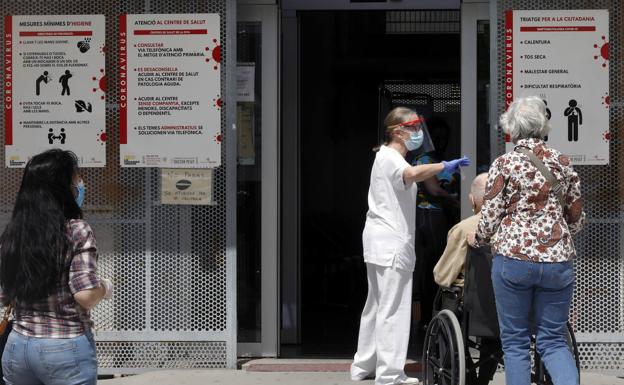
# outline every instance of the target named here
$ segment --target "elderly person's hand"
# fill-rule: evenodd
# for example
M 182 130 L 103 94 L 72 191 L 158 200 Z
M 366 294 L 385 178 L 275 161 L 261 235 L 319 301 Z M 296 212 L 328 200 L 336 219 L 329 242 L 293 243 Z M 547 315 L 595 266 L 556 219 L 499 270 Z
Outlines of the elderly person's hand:
M 466 241 L 468 245 L 474 248 L 477 248 L 475 236 L 475 232 L 471 232 L 466 235 Z

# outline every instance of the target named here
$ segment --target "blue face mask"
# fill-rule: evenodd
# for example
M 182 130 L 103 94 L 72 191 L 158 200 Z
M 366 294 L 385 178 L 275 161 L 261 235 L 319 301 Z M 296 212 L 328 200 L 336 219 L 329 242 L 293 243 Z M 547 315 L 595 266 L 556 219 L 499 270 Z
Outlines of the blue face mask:
M 422 144 L 424 139 L 424 135 L 422 130 L 420 130 L 416 132 L 410 132 L 410 137 L 408 140 L 404 140 L 404 143 L 408 151 L 413 151 L 421 147 Z
M 79 207 L 82 207 L 85 198 L 86 188 L 83 181 L 81 181 L 75 186 L 78 192 L 78 194 L 75 199 L 76 199 L 76 202 Z

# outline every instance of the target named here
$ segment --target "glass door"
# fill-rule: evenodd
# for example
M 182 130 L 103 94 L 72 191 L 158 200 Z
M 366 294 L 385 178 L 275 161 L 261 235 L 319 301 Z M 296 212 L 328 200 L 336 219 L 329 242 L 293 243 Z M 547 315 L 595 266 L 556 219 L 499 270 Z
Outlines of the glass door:
M 237 128 L 238 152 L 237 175 L 237 298 L 238 356 L 258 357 L 263 356 L 276 356 L 278 352 L 278 249 L 277 245 L 278 153 L 278 91 L 277 43 L 278 39 L 277 5 L 239 5 L 237 12 Z
M 497 147 L 491 142 L 492 136 L 492 127 L 497 128 L 496 119 L 492 125 L 490 114 L 490 98 L 491 94 L 490 81 L 490 20 L 478 20 L 476 35 L 477 40 L 476 73 L 477 86 L 476 93 L 477 108 L 476 113 L 476 141 L 477 151 L 475 160 L 476 174 L 487 172 L 492 161 L 497 155 Z
M 479 172 L 486 172 L 497 149 L 491 147 L 490 135 L 492 131 L 490 121 L 490 57 L 489 6 L 488 2 L 462 2 L 461 9 L 461 125 L 462 129 L 461 138 L 461 153 L 470 157 L 472 164 L 462 172 L 462 180 L 461 184 L 462 202 L 461 209 L 462 219 L 472 215 L 471 206 L 468 200 L 468 195 L 472 181 Z

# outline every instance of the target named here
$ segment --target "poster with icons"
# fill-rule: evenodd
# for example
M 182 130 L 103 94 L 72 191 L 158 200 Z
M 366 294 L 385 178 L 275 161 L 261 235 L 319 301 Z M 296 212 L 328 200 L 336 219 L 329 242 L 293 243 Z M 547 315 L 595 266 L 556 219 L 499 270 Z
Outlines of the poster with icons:
M 603 165 L 609 163 L 609 142 L 610 138 L 609 119 L 609 15 L 607 10 L 511 10 L 506 13 L 505 48 L 505 97 L 507 107 L 516 97 L 539 96 L 545 101 L 552 130 L 547 138 L 547 143 L 570 157 L 574 165 Z M 513 144 L 508 141 L 506 150 L 512 150 Z
M 121 15 L 119 22 L 120 163 L 122 167 L 202 168 L 218 167 L 221 163 L 221 68 L 220 19 L 219 14 L 142 14 L 138 15 Z
M 38 153 L 51 148 L 59 148 L 73 151 L 77 155 L 80 167 L 104 167 L 106 163 L 105 99 L 106 85 L 105 60 L 105 17 L 101 15 L 15 15 L 5 17 L 4 109 L 5 115 L 5 162 L 7 167 L 23 168 L 30 158 Z

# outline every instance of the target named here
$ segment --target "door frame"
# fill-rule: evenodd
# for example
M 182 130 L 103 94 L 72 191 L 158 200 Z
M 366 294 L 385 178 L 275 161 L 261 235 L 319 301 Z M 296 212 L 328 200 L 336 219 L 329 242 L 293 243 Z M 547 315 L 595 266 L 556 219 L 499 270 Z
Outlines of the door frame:
M 283 161 L 281 165 L 281 245 L 281 263 L 280 267 L 281 277 L 281 342 L 285 344 L 297 344 L 301 342 L 301 304 L 300 238 L 300 140 L 299 101 L 299 22 L 296 11 L 284 10 L 281 15 L 281 28 L 282 34 L 281 41 L 283 54 L 281 60 L 282 99 L 281 132 L 281 154 Z
M 461 154 L 468 156 L 471 160 L 471 164 L 462 170 L 461 191 L 461 217 L 466 218 L 472 215 L 470 202 L 468 196 L 472 182 L 476 175 L 477 143 L 477 67 L 477 22 L 485 20 L 490 22 L 490 5 L 488 0 L 483 1 L 463 1 L 460 8 L 461 16 L 461 75 Z
M 340 1 L 285 0 L 282 4 L 282 31 L 283 69 L 283 126 L 281 136 L 284 158 L 289 164 L 282 165 L 283 181 L 282 189 L 284 200 L 282 204 L 283 215 L 282 242 L 283 262 L 281 266 L 282 274 L 282 282 L 285 286 L 282 295 L 284 299 L 282 317 L 283 328 L 281 334 L 283 343 L 301 343 L 300 277 L 299 273 L 300 261 L 299 202 L 297 198 L 299 193 L 299 93 L 298 55 L 299 51 L 297 10 L 317 10 L 340 9 L 356 11 L 362 9 L 390 10 L 440 8 L 440 2 L 435 1 L 421 2 L 411 2 L 399 5 L 394 3 L 369 5 L 355 5 Z M 476 102 L 477 86 L 477 22 L 485 20 L 490 21 L 490 28 L 496 31 L 496 24 L 492 24 L 492 20 L 496 20 L 491 10 L 496 8 L 496 2 L 485 0 L 463 0 L 460 5 L 461 23 L 461 74 L 461 153 L 470 157 L 472 161 L 471 165 L 462 170 L 461 193 L 461 214 L 463 219 L 472 215 L 470 203 L 468 197 L 472 181 L 476 175 L 477 135 L 477 106 Z M 496 118 L 497 87 L 490 87 L 490 121 Z M 496 47 L 495 41 L 496 33 L 490 33 L 491 74 L 495 73 Z M 491 124 L 491 157 L 495 158 L 497 149 L 493 146 L 496 142 L 495 124 Z M 455 8 L 457 3 L 450 0 L 448 8 Z M 489 79 L 497 79 L 492 74 Z M 289 292 L 287 287 L 295 288 Z M 285 178 L 289 174 L 293 178 Z
M 261 337 L 258 343 L 237 343 L 237 355 L 249 357 L 276 357 L 279 353 L 279 305 L 280 301 L 279 284 L 279 182 L 279 139 L 278 135 L 279 119 L 279 89 L 280 85 L 279 70 L 279 10 L 277 5 L 247 5 L 239 4 L 237 8 L 237 22 L 261 22 L 261 43 L 261 91 L 262 95 L 261 118 L 262 135 L 261 140 L 261 246 Z

